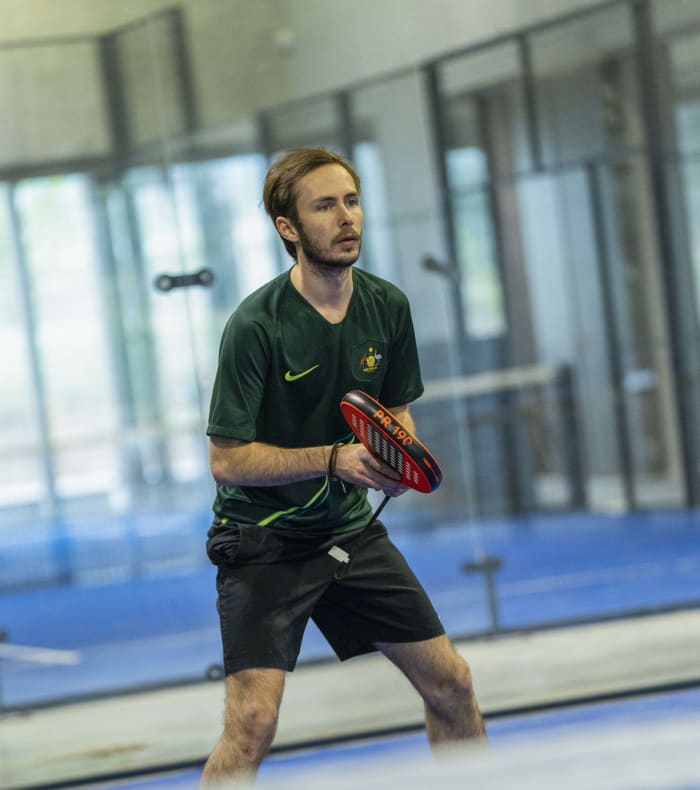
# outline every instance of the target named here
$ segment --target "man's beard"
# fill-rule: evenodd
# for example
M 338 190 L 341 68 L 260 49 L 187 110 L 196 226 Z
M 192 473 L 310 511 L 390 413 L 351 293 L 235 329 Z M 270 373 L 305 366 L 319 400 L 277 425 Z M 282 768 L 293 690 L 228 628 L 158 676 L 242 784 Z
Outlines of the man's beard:
M 361 234 L 356 234 L 358 238 L 358 246 L 356 254 L 350 258 L 344 257 L 348 254 L 340 253 L 334 256 L 332 250 L 324 250 L 306 233 L 302 225 L 298 224 L 297 231 L 301 248 L 310 266 L 319 274 L 325 276 L 335 274 L 341 269 L 345 269 L 353 265 L 359 257 L 361 246 Z

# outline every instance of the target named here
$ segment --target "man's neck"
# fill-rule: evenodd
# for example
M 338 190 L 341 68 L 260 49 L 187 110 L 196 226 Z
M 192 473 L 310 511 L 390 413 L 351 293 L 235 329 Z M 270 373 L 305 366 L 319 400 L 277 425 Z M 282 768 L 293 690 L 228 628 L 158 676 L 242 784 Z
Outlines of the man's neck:
M 333 268 L 328 267 L 320 268 L 312 265 L 305 261 L 298 261 L 291 269 L 290 277 L 293 285 L 300 294 L 322 315 L 331 323 L 339 323 L 345 316 L 353 291 L 352 266 Z

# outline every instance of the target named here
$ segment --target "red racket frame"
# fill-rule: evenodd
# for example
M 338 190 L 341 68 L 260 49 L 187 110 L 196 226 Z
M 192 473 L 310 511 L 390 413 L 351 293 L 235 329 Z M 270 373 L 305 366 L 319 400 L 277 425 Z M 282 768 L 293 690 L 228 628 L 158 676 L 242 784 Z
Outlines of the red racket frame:
M 438 487 L 442 480 L 442 471 L 436 459 L 430 452 L 400 421 L 391 411 L 383 406 L 371 396 L 360 390 L 353 390 L 345 394 L 339 405 L 346 421 L 359 441 L 371 452 L 401 474 L 403 484 L 424 493 L 430 493 Z

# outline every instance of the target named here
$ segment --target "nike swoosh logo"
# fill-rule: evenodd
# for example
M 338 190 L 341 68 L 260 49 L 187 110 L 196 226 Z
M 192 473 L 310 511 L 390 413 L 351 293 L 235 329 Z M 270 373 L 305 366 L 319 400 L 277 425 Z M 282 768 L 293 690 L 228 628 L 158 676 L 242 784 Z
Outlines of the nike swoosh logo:
M 284 377 L 287 382 L 293 382 L 307 375 L 319 367 L 319 364 L 316 364 L 308 369 L 297 374 L 294 374 L 289 370 L 286 372 Z

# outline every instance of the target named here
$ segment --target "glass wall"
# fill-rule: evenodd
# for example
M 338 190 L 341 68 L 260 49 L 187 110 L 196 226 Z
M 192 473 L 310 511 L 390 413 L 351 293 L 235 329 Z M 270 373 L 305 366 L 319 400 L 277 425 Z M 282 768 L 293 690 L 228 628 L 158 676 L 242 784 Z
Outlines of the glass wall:
M 45 494 L 44 488 L 46 481 L 41 461 L 43 449 L 42 420 L 36 419 L 41 409 L 40 398 L 36 395 L 38 381 L 33 339 L 33 324 L 31 320 L 31 308 L 26 291 L 26 273 L 19 256 L 19 242 L 16 231 L 16 212 L 12 190 L 5 185 L 1 188 L 0 233 L 0 323 L 2 334 L 2 347 L 5 351 L 3 378 L 3 396 L 0 402 L 0 433 L 2 446 L 0 499 L 3 508 L 8 509 L 19 503 L 41 501 Z
M 660 37 L 658 50 L 656 54 L 660 79 L 658 94 L 663 105 L 659 133 L 659 144 L 663 149 L 663 181 L 661 185 L 667 192 L 670 209 L 668 219 L 669 248 L 673 253 L 674 266 L 668 272 L 675 277 L 668 285 L 677 305 L 677 316 L 670 315 L 679 326 L 679 354 L 683 359 L 680 375 L 683 414 L 687 415 L 682 428 L 689 438 L 689 447 L 684 462 L 684 471 L 692 484 L 700 473 L 696 443 L 700 432 L 697 415 L 697 406 L 700 395 L 700 355 L 698 326 L 699 250 L 697 219 L 699 182 L 697 162 L 700 149 L 700 66 L 696 55 L 700 32 L 700 25 L 691 4 L 677 3 L 657 4 L 653 6 L 654 26 Z
M 52 451 L 57 496 L 64 499 L 75 498 L 109 490 L 118 474 L 114 439 L 118 426 L 114 381 L 114 367 L 109 353 L 108 334 L 110 327 L 104 320 L 105 313 L 90 206 L 89 185 L 82 175 L 47 179 L 37 179 L 21 183 L 16 187 L 14 205 L 22 232 L 22 252 L 30 286 L 34 341 L 37 347 L 49 430 L 48 441 Z M 85 230 L 80 235 L 72 231 L 77 226 Z
M 454 252 L 468 284 L 463 295 L 468 332 L 473 338 L 487 326 L 504 337 L 502 364 L 570 366 L 575 381 L 582 428 L 583 462 L 587 470 L 586 498 L 594 508 L 617 509 L 681 504 L 685 497 L 673 374 L 668 356 L 669 336 L 654 191 L 650 179 L 646 129 L 639 87 L 641 76 L 634 15 L 622 4 L 513 39 L 512 43 L 454 57 L 439 66 L 439 87 L 443 109 L 445 158 L 457 244 Z M 535 467 L 536 500 L 565 505 L 555 478 L 561 459 L 548 458 Z
M 83 100 L 71 93 L 70 111 L 95 115 L 97 135 L 80 158 L 78 140 L 65 156 L 52 148 L 47 165 L 20 157 L 0 174 L 0 332 L 5 350 L 0 418 L 0 620 L 14 642 L 32 644 L 43 621 L 16 614 L 49 587 L 51 604 L 43 614 L 48 648 L 81 650 L 84 663 L 74 670 L 12 665 L 3 676 L 3 694 L 13 705 L 202 677 L 219 657 L 213 579 L 203 548 L 213 491 L 204 432 L 220 334 L 228 315 L 246 295 L 290 264 L 260 204 L 261 185 L 271 156 L 293 145 L 326 145 L 352 157 L 362 177 L 366 230 L 359 265 L 398 284 L 410 298 L 427 392 L 412 408 L 422 437 L 440 458 L 446 472 L 443 485 L 430 498 L 411 493 L 391 503 L 392 528 L 399 541 L 426 532 L 433 543 L 423 557 L 451 634 L 461 636 L 648 607 L 681 604 L 700 595 L 687 569 L 664 565 L 675 584 L 655 593 L 642 585 L 624 599 L 551 595 L 558 584 L 575 592 L 592 571 L 581 546 L 600 545 L 617 531 L 638 536 L 630 519 L 662 513 L 692 513 L 698 502 L 698 310 L 700 299 L 700 109 L 699 14 L 688 4 L 621 1 L 322 96 L 264 111 L 218 129 L 200 129 L 175 15 L 167 14 L 80 46 L 80 58 L 96 64 Z M 490 621 L 482 558 L 503 556 L 502 622 Z M 202 271 L 213 274 L 213 285 L 159 291 L 157 277 Z M 527 606 L 519 596 L 524 588 L 550 590 L 541 606 Z M 148 656 L 174 642 L 185 647 L 155 665 Z M 81 629 L 70 615 L 78 593 L 85 621 L 100 627 Z M 665 549 L 666 521 L 644 533 Z M 104 648 L 116 640 L 125 659 L 115 668 Z M 580 543 L 558 543 L 569 529 Z M 461 566 L 476 557 L 475 574 Z

